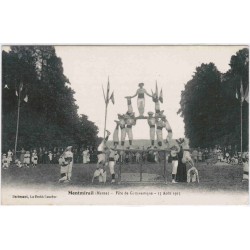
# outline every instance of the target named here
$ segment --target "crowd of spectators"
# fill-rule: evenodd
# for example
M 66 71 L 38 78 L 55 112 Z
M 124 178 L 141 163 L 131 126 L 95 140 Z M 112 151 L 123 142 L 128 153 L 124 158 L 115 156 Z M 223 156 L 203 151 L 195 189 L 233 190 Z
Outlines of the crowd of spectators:
M 204 162 L 209 159 L 213 158 L 217 161 L 230 163 L 234 164 L 240 163 L 241 155 L 240 151 L 239 153 L 236 147 L 230 147 L 232 146 L 222 147 L 217 145 L 213 148 L 209 148 L 201 149 L 200 147 L 191 149 L 191 155 L 195 163 L 200 162 Z M 119 162 L 126 164 L 132 164 L 142 162 L 144 163 L 149 162 L 154 162 L 158 163 L 164 160 L 164 155 L 162 152 L 151 150 L 152 148 L 137 147 L 137 151 L 136 149 L 129 151 L 119 151 Z M 29 152 L 31 158 L 32 153 L 36 152 L 38 159 L 38 164 L 58 164 L 58 161 L 65 149 L 62 147 L 55 147 L 51 149 L 44 147 L 35 148 L 26 149 L 22 148 L 20 151 L 17 151 L 16 157 L 22 165 L 24 162 L 24 157 L 27 152 Z M 73 152 L 74 157 L 73 159 L 74 163 L 97 163 L 97 149 L 93 147 L 81 148 L 73 148 L 72 152 Z M 14 150 L 9 150 L 7 153 L 2 155 L 7 159 L 5 161 L 9 164 L 13 161 L 14 155 Z M 242 158 L 248 158 L 248 153 L 245 152 L 242 156 Z M 152 149 L 157 149 L 156 147 Z

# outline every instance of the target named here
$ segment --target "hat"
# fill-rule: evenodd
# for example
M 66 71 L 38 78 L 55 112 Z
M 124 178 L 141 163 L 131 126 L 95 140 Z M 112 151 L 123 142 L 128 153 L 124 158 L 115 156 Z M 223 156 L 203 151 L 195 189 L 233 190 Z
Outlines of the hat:
M 144 86 L 144 83 L 139 83 L 138 86 Z
M 3 155 L 4 156 L 6 156 L 5 152 Z
M 178 149 L 176 145 L 174 145 L 169 149 Z
M 123 118 L 124 116 L 125 115 L 119 114 L 118 113 L 118 118 Z
M 178 144 L 182 144 L 184 142 L 184 138 L 178 138 L 180 139 L 176 139 L 176 141 Z
M 148 115 L 153 115 L 154 114 L 151 110 L 150 112 L 149 110 Z
M 68 146 L 66 149 L 66 151 L 73 149 L 72 148 L 72 146 Z

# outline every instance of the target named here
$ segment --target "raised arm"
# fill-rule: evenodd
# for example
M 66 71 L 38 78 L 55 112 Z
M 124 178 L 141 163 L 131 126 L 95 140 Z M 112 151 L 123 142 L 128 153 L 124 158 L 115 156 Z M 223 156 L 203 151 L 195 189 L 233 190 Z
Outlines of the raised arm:
M 144 89 L 146 95 L 150 96 L 148 97 L 154 97 L 151 95 Z
M 135 94 L 135 95 L 129 97 L 132 98 L 133 98 L 137 96 L 138 94 L 138 89 Z

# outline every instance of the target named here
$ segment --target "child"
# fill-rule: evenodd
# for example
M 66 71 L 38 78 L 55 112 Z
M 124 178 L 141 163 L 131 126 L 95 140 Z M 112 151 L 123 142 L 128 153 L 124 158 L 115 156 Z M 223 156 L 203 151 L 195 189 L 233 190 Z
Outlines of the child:
M 18 159 L 15 160 L 16 167 L 21 168 L 22 166 L 21 161 Z
M 9 150 L 7 154 L 7 157 L 9 161 L 9 165 L 12 161 L 13 154 L 11 150 Z
M 227 151 L 225 155 L 226 161 L 229 165 L 231 161 L 230 156 L 230 155 Z
M 36 167 L 37 165 L 38 157 L 35 149 L 34 152 L 32 154 L 32 163 L 33 167 Z
M 28 167 L 29 169 L 30 159 L 30 152 L 28 151 L 27 150 L 24 156 L 24 166 Z
M 194 166 L 190 168 L 187 173 L 187 181 L 188 183 L 192 182 L 196 182 L 196 180 L 199 184 L 199 176 L 198 171 Z
M 2 165 L 3 169 L 7 169 L 9 166 L 9 161 L 7 157 L 6 158 L 6 154 L 3 154 L 2 163 Z

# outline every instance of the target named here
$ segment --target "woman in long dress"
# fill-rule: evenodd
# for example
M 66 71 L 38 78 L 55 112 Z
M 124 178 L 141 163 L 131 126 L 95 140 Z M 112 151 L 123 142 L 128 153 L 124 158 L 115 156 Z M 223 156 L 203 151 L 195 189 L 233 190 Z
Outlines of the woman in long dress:
M 83 152 L 83 163 L 85 164 L 89 162 L 89 150 L 87 149 L 86 148 Z
M 23 147 L 21 151 L 20 158 L 21 164 L 25 163 L 24 162 L 24 156 L 26 152 Z
M 181 147 L 179 152 L 178 155 L 178 165 L 176 177 L 176 181 L 179 182 L 187 182 L 187 174 L 186 163 L 185 165 L 182 161 L 183 156 L 183 152 L 184 152 L 182 147 Z

